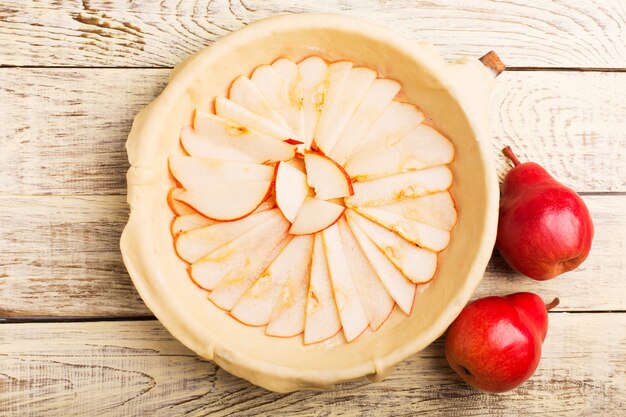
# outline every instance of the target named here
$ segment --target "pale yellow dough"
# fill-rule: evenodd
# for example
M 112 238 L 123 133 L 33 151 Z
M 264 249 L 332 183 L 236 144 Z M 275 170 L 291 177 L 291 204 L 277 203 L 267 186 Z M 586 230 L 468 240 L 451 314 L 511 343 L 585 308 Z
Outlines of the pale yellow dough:
M 493 84 L 493 75 L 475 59 L 464 59 L 451 64 L 444 61 L 431 46 L 406 39 L 391 30 L 350 18 L 331 15 L 302 14 L 275 17 L 252 24 L 226 37 L 182 62 L 172 73 L 169 84 L 158 98 L 137 115 L 127 142 L 127 149 L 131 167 L 128 172 L 128 200 L 132 213 L 121 240 L 123 258 L 135 285 L 147 305 L 171 333 L 200 356 L 214 361 L 229 372 L 271 390 L 284 392 L 310 388 L 323 388 L 339 382 L 364 376 L 377 380 L 384 378 L 396 363 L 425 347 L 441 335 L 467 302 L 483 275 L 495 241 L 499 193 L 496 175 L 492 164 L 488 120 L 488 100 Z M 441 255 L 436 279 L 419 294 L 409 318 L 397 310 L 376 333 L 368 331 L 351 344 L 338 343 L 340 335 L 320 344 L 304 346 L 300 338 L 283 339 L 264 336 L 264 328 L 250 327 L 226 318 L 224 313 L 208 301 L 206 292 L 196 287 L 188 277 L 184 264 L 174 252 L 170 224 L 173 216 L 165 198 L 173 184 L 168 171 L 167 157 L 178 150 L 180 129 L 190 124 L 195 107 L 210 109 L 214 96 L 225 96 L 232 80 L 282 56 L 298 61 L 309 55 L 318 55 L 330 61 L 351 60 L 356 65 L 374 69 L 382 76 L 402 83 L 403 99 L 419 105 L 455 145 L 457 158 L 452 166 L 455 177 L 452 192 L 458 208 L 458 221 L 451 244 Z

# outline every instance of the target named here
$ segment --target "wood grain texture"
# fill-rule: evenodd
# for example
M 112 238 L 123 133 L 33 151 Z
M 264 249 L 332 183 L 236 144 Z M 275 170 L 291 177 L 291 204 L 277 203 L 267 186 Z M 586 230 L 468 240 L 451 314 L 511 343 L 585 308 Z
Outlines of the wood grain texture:
M 537 162 L 562 182 L 580 192 L 609 191 L 626 192 L 626 139 L 623 116 L 626 112 L 626 73 L 572 73 L 540 71 L 536 72 L 505 72 L 499 76 L 498 83 L 491 100 L 491 123 L 494 136 L 493 140 L 494 158 L 501 180 L 509 168 L 509 162 L 502 157 L 501 150 L 504 145 L 511 145 L 520 160 Z
M 135 114 L 156 97 L 166 84 L 169 70 L 77 69 L 6 69 L 0 69 L 0 135 L 5 139 L 0 157 L 0 188 L 5 193 L 30 194 L 124 194 L 126 187 L 125 175 L 128 165 L 124 144 Z M 626 112 L 626 73 L 558 72 L 537 71 L 533 72 L 506 72 L 500 76 L 491 105 L 494 157 L 501 175 L 509 169 L 499 150 L 505 145 L 511 145 L 522 160 L 533 160 L 543 165 L 554 175 L 578 191 L 588 192 L 626 191 L 626 137 L 623 133 L 623 116 Z
M 339 385 L 332 391 L 277 394 L 255 387 L 202 360 L 171 337 L 157 321 L 6 324 L 3 318 L 54 317 L 136 317 L 150 314 L 136 292 L 121 261 L 118 238 L 127 219 L 125 173 L 128 167 L 124 144 L 135 114 L 158 95 L 165 85 L 170 68 L 189 55 L 248 23 L 276 14 L 311 11 L 340 13 L 388 26 L 413 39 L 433 42 L 448 60 L 464 55 L 477 57 L 494 48 L 509 67 L 626 69 L 626 3 L 621 0 L 466 0 L 379 0 L 304 2 L 281 0 L 164 0 L 159 2 L 112 0 L 6 0 L 0 3 L 0 314 L 0 416 L 79 415 L 280 415 L 301 416 L 334 415 L 498 415 L 626 416 L 626 280 L 626 219 L 626 140 L 623 117 L 626 112 L 626 72 L 506 72 L 500 76 L 491 107 L 494 157 L 501 177 L 508 168 L 499 151 L 506 144 L 514 147 L 520 159 L 538 161 L 558 178 L 579 191 L 600 194 L 584 196 L 596 224 L 596 236 L 589 259 L 578 270 L 542 284 L 513 273 L 496 253 L 474 297 L 532 290 L 547 300 L 559 295 L 563 304 L 550 317 L 550 328 L 539 370 L 529 382 L 508 395 L 484 395 L 463 384 L 445 363 L 441 339 L 403 363 L 383 383 L 371 384 L 364 380 Z M 69 68 L 14 68 L 10 66 L 73 67 Z M 561 311 L 588 311 L 571 315 Z
M 52 193 L 61 194 L 126 194 L 125 174 L 128 164 L 124 145 L 135 114 L 155 98 L 165 86 L 169 70 L 147 70 L 135 71 L 100 69 L 96 70 L 0 69 L 0 137 L 4 138 L 3 151 L 0 155 L 0 189 L 5 193 L 32 194 Z
M 404 362 L 382 383 L 372 384 L 363 379 L 354 382 L 341 384 L 329 391 L 308 391 L 285 394 L 271 393 L 230 375 L 213 364 L 202 360 L 177 342 L 156 322 L 37 324 L 7 324 L 0 326 L 0 414 L 9 416 L 62 415 L 149 415 L 156 416 L 187 415 L 237 416 L 280 415 L 298 416 L 343 415 L 393 416 L 406 415 L 452 416 L 505 415 L 591 415 L 618 416 L 626 412 L 626 363 L 622 358 L 626 347 L 626 314 L 575 314 L 553 313 L 540 365 L 535 375 L 517 390 L 501 395 L 483 394 L 465 385 L 447 365 L 440 340 Z
M 47 66 L 173 66 L 190 54 L 229 33 L 259 19 L 283 13 L 324 12 L 344 14 L 390 27 L 411 39 L 433 42 L 448 59 L 466 55 L 479 57 L 490 49 L 496 50 L 508 66 L 626 68 L 626 8 L 622 0 L 563 0 L 548 2 L 541 0 L 522 1 L 472 0 L 460 2 L 452 0 L 400 0 L 391 2 L 378 0 L 306 2 L 294 2 L 286 0 L 169 0 L 158 2 L 128 2 L 121 0 L 45 0 L 34 3 L 9 0 L 0 9 L 0 36 L 5 40 L 0 52 L 0 64 L 16 66 L 32 65 Z
M 128 217 L 128 207 L 123 196 L 97 197 L 34 197 L 1 195 L 0 200 L 0 311 L 0 316 L 61 316 L 144 315 L 149 313 L 134 288 L 122 262 L 119 247 L 120 235 Z
M 150 314 L 138 296 L 124 267 L 119 250 L 119 237 L 127 219 L 128 209 L 122 196 L 6 196 L 0 196 L 0 273 L 0 316 L 8 317 L 31 316 L 133 316 Z M 626 240 L 626 196 L 584 196 L 595 222 L 596 236 L 589 258 L 579 269 L 547 282 L 537 282 L 519 275 L 510 269 L 498 255 L 494 256 L 488 268 L 485 278 L 474 296 L 502 295 L 519 291 L 535 291 L 547 301 L 558 295 L 561 300 L 560 311 L 591 311 L 626 310 L 626 281 L 622 278 L 625 269 L 624 244 Z

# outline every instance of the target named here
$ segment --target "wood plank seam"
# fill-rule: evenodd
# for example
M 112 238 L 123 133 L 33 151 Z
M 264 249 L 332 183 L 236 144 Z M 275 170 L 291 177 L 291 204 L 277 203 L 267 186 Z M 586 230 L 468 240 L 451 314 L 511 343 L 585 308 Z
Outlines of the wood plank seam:
M 75 323 L 124 322 L 158 322 L 158 320 L 154 315 L 136 316 L 129 315 L 127 316 L 78 316 L 73 317 L 53 316 L 39 316 L 29 317 L 25 316 L 15 317 L 0 317 L 0 325 L 5 324 L 32 324 Z M 626 310 L 578 310 L 564 309 L 566 310 L 550 311 L 548 315 L 569 314 L 625 314 Z

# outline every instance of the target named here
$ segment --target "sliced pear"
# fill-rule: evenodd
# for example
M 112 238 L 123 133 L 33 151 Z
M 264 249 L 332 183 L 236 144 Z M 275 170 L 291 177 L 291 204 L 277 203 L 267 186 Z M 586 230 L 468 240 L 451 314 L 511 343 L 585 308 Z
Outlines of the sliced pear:
M 372 143 L 376 141 L 392 141 L 403 137 L 414 129 L 425 120 L 424 113 L 415 106 L 411 104 L 393 100 L 385 109 L 381 115 L 370 128 L 367 133 L 361 144 L 364 145 Z
M 352 232 L 363 252 L 376 272 L 384 286 L 403 312 L 408 315 L 411 313 L 416 293 L 416 285 L 409 281 L 378 248 L 350 217 L 346 216 L 347 222 Z
M 339 105 L 343 103 L 343 91 L 353 66 L 353 63 L 348 61 L 339 61 L 330 64 L 328 67 L 327 79 L 327 88 L 316 128 L 314 135 L 315 143 L 318 149 L 325 153 L 331 150 L 343 126 L 338 126 L 337 122 L 342 116 L 343 109 Z
M 283 217 L 277 209 L 257 214 L 264 217 L 264 221 L 232 240 L 223 244 L 188 267 L 190 274 L 195 283 L 206 290 L 213 290 L 220 281 L 225 278 L 234 279 L 238 277 L 243 277 L 242 271 L 250 267 L 251 270 L 257 267 L 263 257 L 267 262 L 254 278 L 259 277 L 275 256 L 266 260 L 273 252 L 275 247 L 286 238 L 285 231 L 289 224 Z
M 299 210 L 291 227 L 289 233 L 295 235 L 302 235 L 316 233 L 321 231 L 333 225 L 341 216 L 345 210 L 345 207 L 335 203 L 318 199 L 313 197 L 307 196 Z
M 343 218 L 337 223 L 340 233 L 344 250 L 349 263 L 353 281 L 359 293 L 360 299 L 368 317 L 370 326 L 375 331 L 386 321 L 394 308 L 395 302 L 381 282 L 377 274 L 362 251 L 349 228 Z
M 227 161 L 219 159 L 213 159 L 178 155 L 174 155 L 169 158 L 169 164 L 170 170 L 175 179 L 181 183 L 185 189 L 201 189 L 208 185 L 215 185 L 234 182 L 272 180 L 274 173 L 274 167 L 267 165 L 245 162 Z
M 299 156 L 297 156 L 292 159 L 285 161 L 284 162 L 290 165 L 298 170 L 303 173 L 306 173 L 306 167 L 305 169 L 304 159 Z
M 289 99 L 290 103 L 294 110 L 298 126 L 292 129 L 298 136 L 297 141 L 301 143 L 296 144 L 296 150 L 300 153 L 309 148 L 302 137 L 305 130 L 304 113 L 304 86 L 302 77 L 298 65 L 294 62 L 285 58 L 281 58 L 272 63 L 272 67 L 281 75 L 287 86 Z
M 215 104 L 216 114 L 221 117 L 232 121 L 241 126 L 257 131 L 284 141 L 292 138 L 293 134 L 289 128 L 282 124 L 277 123 L 269 119 L 265 118 L 230 100 L 224 97 L 216 97 Z
M 320 199 L 327 200 L 349 196 L 353 194 L 352 182 L 344 169 L 333 160 L 322 154 L 310 151 L 305 153 L 304 159 L 306 170 L 306 180 L 309 186 L 315 190 L 315 196 Z
M 304 86 L 302 77 L 300 73 L 298 65 L 294 62 L 285 58 L 281 58 L 272 63 L 272 66 L 281 76 L 285 82 L 288 90 L 289 101 L 295 115 L 294 127 L 296 122 L 298 126 L 291 129 L 296 133 L 297 137 L 295 145 L 296 151 L 301 154 L 309 147 L 302 138 L 305 128 L 305 124 L 304 119 L 305 115 L 304 110 Z
M 348 76 L 343 85 L 337 84 L 338 93 L 334 94 L 336 90 L 333 87 L 333 79 L 330 80 L 329 93 L 316 130 L 315 142 L 319 149 L 325 154 L 330 154 L 351 117 L 367 92 L 371 84 L 376 78 L 376 72 L 370 69 L 361 67 L 350 69 Z M 329 66 L 329 72 L 332 76 L 334 63 Z M 341 69 L 338 74 L 341 76 Z
M 441 229 L 451 231 L 457 220 L 457 213 L 453 199 L 451 195 L 448 191 L 444 191 L 420 197 L 412 198 L 385 205 L 379 206 L 378 208 L 398 215 L 403 217 L 427 224 Z
M 339 164 L 343 165 L 358 146 L 360 141 L 365 137 L 369 129 L 389 105 L 400 89 L 400 84 L 394 80 L 384 79 L 375 79 L 370 87 L 344 129 L 329 155 L 334 160 Z
M 181 233 L 213 225 L 220 222 L 208 218 L 194 211 L 190 207 L 188 208 L 192 213 L 175 217 L 172 222 L 171 227 L 172 235 L 176 236 Z M 274 198 L 269 198 L 260 205 L 253 213 L 257 213 L 274 208 L 276 205 Z M 175 203 L 185 207 L 189 207 L 181 202 L 175 201 Z M 181 194 L 184 190 L 180 189 Z
M 270 193 L 272 188 L 272 180 L 266 181 L 255 181 L 237 182 L 207 185 L 201 188 L 188 190 L 183 193 L 175 199 L 184 203 L 203 215 L 214 220 L 225 221 L 229 221 L 239 219 L 253 212 L 266 200 Z
M 326 258 L 330 274 L 334 297 L 341 322 L 346 341 L 350 342 L 362 334 L 369 325 L 369 319 L 361 301 L 359 293 L 351 273 L 350 265 L 345 252 L 338 227 L 336 224 L 324 230 L 322 234 Z
M 298 76 L 293 77 L 291 74 L 285 74 L 293 78 L 289 80 L 284 78 L 274 65 L 261 65 L 254 70 L 251 79 L 274 109 L 282 118 L 293 133 L 292 139 L 299 139 L 302 122 L 302 115 L 300 111 L 302 104 L 302 87 L 298 83 Z M 285 66 L 278 63 L 278 67 L 284 70 Z
M 167 196 L 167 201 L 170 208 L 177 216 L 181 216 L 195 214 L 198 212 L 186 204 L 182 202 L 178 201 L 178 198 L 186 191 L 182 188 L 173 187 L 169 192 Z
M 265 212 L 255 213 L 240 220 L 229 222 L 219 222 L 215 224 L 196 229 L 179 234 L 175 240 L 175 247 L 178 254 L 182 259 L 189 263 L 194 263 L 203 257 L 221 246 L 231 241 L 264 222 L 268 221 L 277 216 L 277 210 L 270 210 Z
M 208 218 L 198 213 L 192 213 L 190 214 L 183 215 L 174 218 L 171 225 L 171 233 L 175 236 L 181 233 L 188 231 L 193 230 L 219 223 L 216 221 Z
M 400 102 L 393 100 L 385 109 L 369 129 L 364 137 L 358 142 L 358 149 L 365 149 L 370 143 L 392 143 L 402 138 L 424 121 L 424 114 L 416 107 L 410 104 Z M 348 173 L 353 177 L 357 177 L 347 168 Z M 350 156 L 344 166 L 350 165 Z
M 274 168 L 267 165 L 219 160 L 195 157 L 175 155 L 170 158 L 169 163 L 172 174 L 187 190 L 172 197 L 174 201 L 180 201 L 205 216 L 215 220 L 234 220 L 242 217 L 254 211 L 268 196 L 272 182 Z
M 321 234 L 316 234 L 314 244 L 311 264 L 309 285 L 306 308 L 304 334 L 304 343 L 309 344 L 321 342 L 333 336 L 341 330 L 341 324 L 334 297 Z
M 303 96 L 303 106 L 302 110 L 303 116 L 303 128 L 299 139 L 305 144 L 305 148 L 309 149 L 312 142 L 320 114 L 323 108 L 328 86 L 328 77 L 327 79 L 328 66 L 324 60 L 318 57 L 313 56 L 305 59 L 298 64 L 299 71 L 302 78 Z
M 346 165 L 346 169 L 350 172 L 351 176 L 361 179 L 372 178 L 451 163 L 454 157 L 454 147 L 450 141 L 431 126 L 421 124 L 406 135 L 398 139 L 375 141 L 360 149 L 352 155 Z
M 268 326 L 265 333 L 272 336 L 287 337 L 295 336 L 304 332 L 306 302 L 309 283 L 311 259 L 314 238 L 311 234 L 307 236 L 297 236 L 293 239 L 299 241 L 300 248 L 297 253 L 292 254 L 294 259 L 298 259 L 298 264 L 294 270 L 289 272 L 285 284 L 279 292 L 278 302 L 275 305 L 270 317 Z
M 275 196 L 271 196 L 260 204 L 255 211 L 256 212 L 260 212 L 275 208 L 276 206 Z
M 374 207 L 355 207 L 354 210 L 365 217 L 384 227 L 397 233 L 405 239 L 424 248 L 437 252 L 446 248 L 450 240 L 450 232 L 430 225 L 406 218 L 400 215 Z
M 266 243 L 259 247 L 259 254 L 263 254 L 267 258 L 263 259 L 258 258 L 244 266 L 238 272 L 228 276 L 223 279 L 217 284 L 209 295 L 209 299 L 217 306 L 225 310 L 231 310 L 237 303 L 243 295 L 268 266 L 271 261 L 282 251 L 291 238 L 284 234 L 282 239 L 270 249 L 265 247 Z
M 289 237 L 285 234 L 287 222 L 281 217 L 282 225 L 271 222 L 253 229 L 251 234 L 243 235 L 207 255 L 190 267 L 192 278 L 205 289 L 213 290 L 208 298 L 222 309 L 229 310 L 233 308 L 237 302 L 280 252 L 289 241 Z M 273 225 L 273 229 L 269 227 Z
M 265 95 L 263 90 L 259 88 L 259 84 L 244 76 L 239 76 L 232 84 L 229 91 L 229 99 L 233 102 L 238 104 L 246 108 L 252 112 L 281 126 L 289 129 L 288 125 L 274 105 L 274 103 Z M 265 65 L 258 68 L 270 66 Z
M 372 222 L 353 211 L 349 210 L 346 215 L 357 224 L 361 229 L 372 241 L 403 274 L 414 283 L 425 283 L 431 280 L 436 272 L 437 264 L 437 253 L 416 246 L 394 233 L 377 224 Z
M 231 311 L 231 315 L 243 323 L 254 326 L 259 326 L 268 324 L 281 296 L 281 292 L 290 279 L 296 283 L 304 279 L 305 285 L 308 278 L 309 266 L 313 244 L 313 236 L 299 236 L 293 238 L 247 291 Z
M 279 58 L 271 64 L 272 68 L 279 73 L 289 86 L 299 78 L 301 79 L 300 72 L 297 64 L 293 61 L 289 59 L 285 58 Z M 302 104 L 301 93 L 296 101 Z
M 449 168 L 445 166 L 439 166 L 417 171 L 413 171 L 363 182 L 359 182 L 353 183 L 354 195 L 345 199 L 347 206 L 377 206 L 396 202 L 404 199 L 422 196 L 446 190 L 452 185 L 453 176 Z
M 245 127 L 206 112 L 196 110 L 194 120 L 194 129 L 184 128 L 181 133 L 181 144 L 190 156 L 194 156 L 235 161 L 261 163 L 270 163 L 282 160 L 289 160 L 295 156 L 294 147 L 276 138 L 249 129 Z
M 309 188 L 307 184 L 307 178 L 304 173 L 291 165 L 280 161 L 276 166 L 274 192 L 277 204 L 282 213 L 290 222 L 294 222 L 296 216 L 309 192 Z

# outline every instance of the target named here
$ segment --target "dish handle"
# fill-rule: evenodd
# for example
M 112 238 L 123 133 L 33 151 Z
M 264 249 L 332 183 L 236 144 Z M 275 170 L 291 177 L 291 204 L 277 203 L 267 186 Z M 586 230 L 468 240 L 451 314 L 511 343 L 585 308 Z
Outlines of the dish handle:
M 483 65 L 492 71 L 495 78 L 504 71 L 506 67 L 497 54 L 493 51 L 490 51 L 484 55 L 479 59 Z

